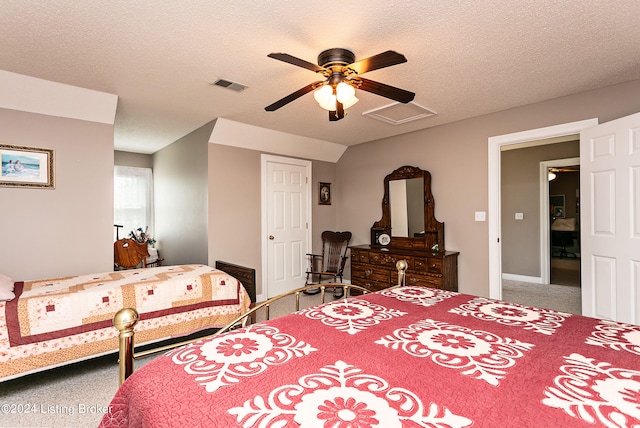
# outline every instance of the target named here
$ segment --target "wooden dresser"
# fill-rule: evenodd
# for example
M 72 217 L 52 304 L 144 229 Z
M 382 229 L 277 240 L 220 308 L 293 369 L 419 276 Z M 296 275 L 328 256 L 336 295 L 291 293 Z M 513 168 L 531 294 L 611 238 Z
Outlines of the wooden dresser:
M 406 260 L 408 264 L 405 277 L 407 285 L 418 285 L 458 292 L 457 262 L 458 252 L 453 251 L 437 252 L 423 249 L 393 248 L 365 245 L 350 247 L 351 273 L 351 283 L 375 291 L 397 284 L 398 280 L 398 272 L 396 268 L 396 262 L 400 260 Z
M 406 260 L 408 264 L 405 279 L 406 285 L 418 285 L 458 292 L 458 279 L 457 268 L 459 251 L 445 251 L 445 224 L 435 218 L 435 201 L 431 187 L 431 173 L 414 166 L 402 166 L 386 176 L 384 180 L 384 193 L 382 201 L 382 218 L 371 226 L 371 245 L 350 246 L 351 274 L 351 283 L 375 291 L 383 289 L 398 283 L 398 274 L 396 263 L 401 260 Z

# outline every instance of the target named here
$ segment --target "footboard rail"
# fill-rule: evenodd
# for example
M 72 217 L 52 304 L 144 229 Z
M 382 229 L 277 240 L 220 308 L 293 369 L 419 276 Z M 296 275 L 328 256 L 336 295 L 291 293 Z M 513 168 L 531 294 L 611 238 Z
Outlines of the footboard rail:
M 308 290 L 320 288 L 320 301 L 325 304 L 325 289 L 342 287 L 345 299 L 351 295 L 353 290 L 366 294 L 371 291 L 361 286 L 341 283 L 327 283 L 325 284 L 316 284 L 303 287 L 278 295 L 255 306 L 212 334 L 139 352 L 135 352 L 134 345 L 134 329 L 139 317 L 138 312 L 132 308 L 124 308 L 117 312 L 114 318 L 114 326 L 119 332 L 119 384 L 123 383 L 134 371 L 134 360 L 145 356 L 170 350 L 177 347 L 189 344 L 195 341 L 216 336 L 223 333 L 246 325 L 248 320 L 254 320 L 259 311 L 263 311 L 266 319 L 270 320 L 270 307 L 274 302 L 289 296 L 295 296 L 295 311 L 300 311 L 300 294 Z M 397 262 L 396 266 L 398 270 L 398 283 L 392 287 L 405 286 L 405 271 L 408 263 L 404 260 Z

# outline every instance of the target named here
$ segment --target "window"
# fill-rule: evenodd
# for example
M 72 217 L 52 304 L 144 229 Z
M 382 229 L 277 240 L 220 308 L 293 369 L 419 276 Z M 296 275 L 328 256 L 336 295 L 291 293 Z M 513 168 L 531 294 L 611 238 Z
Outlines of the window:
M 144 229 L 148 226 L 148 232 L 150 236 L 154 237 L 153 198 L 153 185 L 152 170 L 149 168 L 143 168 L 120 166 L 114 166 L 114 224 L 123 225 L 119 232 L 119 238 L 129 237 L 130 232 L 135 230 L 140 227 Z

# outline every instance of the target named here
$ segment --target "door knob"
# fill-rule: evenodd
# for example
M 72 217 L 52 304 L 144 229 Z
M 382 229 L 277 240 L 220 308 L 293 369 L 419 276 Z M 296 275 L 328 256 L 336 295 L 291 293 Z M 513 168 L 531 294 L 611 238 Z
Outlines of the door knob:
M 273 235 L 269 235 L 268 239 L 269 237 L 269 240 L 274 240 L 274 236 Z

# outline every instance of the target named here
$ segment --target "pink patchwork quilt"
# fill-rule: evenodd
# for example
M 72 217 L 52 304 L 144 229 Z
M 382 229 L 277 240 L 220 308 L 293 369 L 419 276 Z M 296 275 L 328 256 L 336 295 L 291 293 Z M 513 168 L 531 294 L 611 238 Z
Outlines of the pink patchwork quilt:
M 396 427 L 631 427 L 640 425 L 640 327 L 439 290 L 417 287 L 404 287 L 333 302 L 231 332 L 170 351 L 139 369 L 119 388 L 100 427 L 198 426 L 217 427 L 339 427 L 343 428 Z
M 125 307 L 136 308 L 141 317 L 136 329 L 136 343 L 141 344 L 191 333 L 207 328 L 223 326 L 247 310 L 251 303 L 245 290 L 237 279 L 223 272 L 204 265 L 181 265 L 111 272 L 89 275 L 15 283 L 15 299 L 0 304 L 0 381 L 59 365 L 118 350 L 117 332 L 112 323 L 115 313 Z

